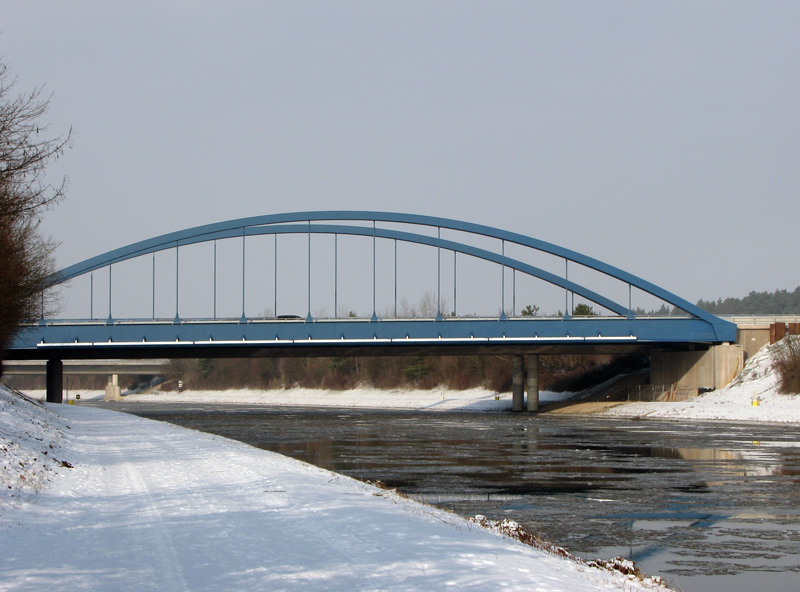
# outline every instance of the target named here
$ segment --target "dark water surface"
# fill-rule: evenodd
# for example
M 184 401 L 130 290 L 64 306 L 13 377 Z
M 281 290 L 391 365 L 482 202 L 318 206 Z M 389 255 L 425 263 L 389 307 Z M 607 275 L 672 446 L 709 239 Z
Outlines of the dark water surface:
M 800 428 L 768 425 L 592 419 L 503 414 L 398 412 L 226 405 L 120 403 L 110 407 L 232 438 L 363 480 L 379 480 L 421 501 L 468 516 L 483 514 L 493 519 L 509 518 L 584 558 L 608 558 L 619 555 L 631 558 L 647 573 L 663 575 L 677 589 L 700 592 L 735 591 L 800 591 Z

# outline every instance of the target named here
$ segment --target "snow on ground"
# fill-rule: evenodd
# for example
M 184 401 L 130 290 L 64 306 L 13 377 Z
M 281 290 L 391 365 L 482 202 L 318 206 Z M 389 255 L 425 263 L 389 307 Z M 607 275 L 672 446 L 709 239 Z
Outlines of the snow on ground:
M 20 394 L 14 394 L 0 386 L 0 469 L 0 503 L 3 507 L 16 504 L 21 500 L 29 499 L 42 489 L 62 464 L 57 457 L 63 456 L 60 443 L 64 423 L 58 414 L 27 398 Z M 0 513 L 0 522 L 4 518 Z
M 149 394 L 128 394 L 123 397 L 126 402 L 177 402 L 246 404 L 261 405 L 292 405 L 322 407 L 340 407 L 445 411 L 506 411 L 511 409 L 511 393 L 499 393 L 479 388 L 461 391 L 444 389 L 422 390 L 385 390 L 363 387 L 344 391 L 304 388 L 265 390 L 235 389 L 216 391 L 206 391 L 198 390 L 178 392 L 157 392 Z M 560 401 L 573 397 L 575 393 L 563 393 L 541 392 L 540 402 Z M 81 395 L 81 400 L 95 400 L 104 398 L 104 391 L 77 391 L 68 395 L 72 400 L 76 393 Z M 45 391 L 34 391 L 29 394 L 38 400 L 45 400 Z
M 511 393 L 499 393 L 479 388 L 461 391 L 444 389 L 422 390 L 383 390 L 368 388 L 361 388 L 342 391 L 298 388 L 294 389 L 259 391 L 252 390 L 200 391 L 177 393 L 162 393 L 150 395 L 129 395 L 125 400 L 138 401 L 191 400 L 195 402 L 216 402 L 279 405 L 307 405 L 316 406 L 406 409 L 440 411 L 505 411 L 511 409 Z M 544 392 L 539 396 L 542 402 L 562 400 L 573 395 L 557 393 Z
M 522 543 L 445 512 L 409 500 L 388 491 L 272 453 L 223 438 L 108 410 L 72 405 L 41 405 L 0 388 L 3 495 L 0 499 L 0 538 L 4 552 L 0 567 L 0 590 L 153 590 L 164 591 L 229 590 L 480 590 L 535 591 L 667 590 L 655 582 L 569 560 Z
M 800 394 L 778 394 L 778 378 L 772 363 L 773 354 L 784 344 L 779 343 L 765 346 L 749 359 L 739 376 L 727 387 L 681 402 L 627 403 L 603 411 L 601 415 L 618 417 L 742 421 L 750 422 L 757 421 L 788 423 L 800 423 Z M 753 405 L 754 399 L 759 404 Z

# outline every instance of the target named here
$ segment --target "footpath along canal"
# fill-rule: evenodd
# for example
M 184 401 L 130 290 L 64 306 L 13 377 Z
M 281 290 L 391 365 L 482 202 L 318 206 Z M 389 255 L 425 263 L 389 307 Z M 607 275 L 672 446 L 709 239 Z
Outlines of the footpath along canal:
M 418 500 L 468 516 L 483 514 L 492 519 L 509 518 L 582 558 L 609 558 L 620 555 L 634 560 L 646 573 L 663 575 L 676 589 L 697 592 L 747 591 L 774 592 L 796 589 L 800 576 L 800 427 L 711 423 L 620 420 L 484 413 L 414 412 L 202 404 L 127 403 L 114 403 L 115 409 L 229 437 L 363 480 L 379 481 Z

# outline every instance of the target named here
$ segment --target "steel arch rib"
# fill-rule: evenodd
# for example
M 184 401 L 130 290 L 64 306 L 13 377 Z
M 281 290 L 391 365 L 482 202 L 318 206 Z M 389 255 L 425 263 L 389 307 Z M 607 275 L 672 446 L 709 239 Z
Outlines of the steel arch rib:
M 107 252 L 62 269 L 52 276 L 52 285 L 57 284 L 97 269 L 150 253 L 180 246 L 242 235 L 242 228 L 247 235 L 279 233 L 279 225 L 257 231 L 255 227 L 266 227 L 296 222 L 342 221 L 370 221 L 417 225 L 465 232 L 518 244 L 580 264 L 635 287 L 714 325 L 721 321 L 717 318 L 680 297 L 630 273 L 583 254 L 531 237 L 479 224 L 425 215 L 366 211 L 308 211 L 265 215 L 236 219 L 199 226 L 158 236 Z M 602 306 L 620 314 L 626 314 L 629 310 L 571 281 L 567 286 L 566 279 L 518 261 L 504 259 L 506 265 L 568 289 Z M 498 263 L 497 256 L 489 252 L 451 241 L 438 241 L 431 237 L 377 228 L 374 233 L 381 238 L 396 238 L 433 246 L 449 244 L 448 249 L 462 252 Z M 373 228 L 344 226 L 339 228 L 352 230 L 346 234 L 355 234 L 354 229 L 362 229 L 364 235 L 372 236 Z M 309 232 L 309 226 L 302 226 L 302 233 Z M 312 233 L 320 225 L 310 225 Z
M 334 225 L 291 225 L 279 225 L 246 227 L 245 236 L 252 236 L 278 234 L 332 234 L 370 237 L 374 236 L 383 239 L 395 239 L 405 242 L 437 247 L 464 254 L 508 267 L 573 292 L 600 306 L 618 314 L 626 316 L 630 313 L 629 309 L 586 287 L 574 282 L 569 282 L 557 275 L 526 263 L 466 244 L 448 240 L 442 240 L 424 235 L 387 229 L 375 229 L 356 226 Z M 206 241 L 239 238 L 243 235 L 240 227 L 228 230 L 199 235 L 178 241 L 179 247 Z M 104 267 L 110 263 L 114 263 L 147 254 L 151 251 L 143 251 L 123 258 L 105 259 L 95 265 L 90 269 L 70 273 L 62 282 L 92 270 Z M 166 248 L 175 248 L 175 241 L 166 243 Z
M 375 229 L 363 227 L 336 225 L 313 225 L 310 231 L 315 234 L 331 234 L 350 235 L 391 239 L 433 247 L 440 247 L 445 250 L 453 251 L 498 264 L 503 264 L 507 267 L 538 278 L 557 286 L 567 288 L 600 306 L 621 315 L 627 315 L 630 310 L 582 285 L 572 282 L 567 283 L 565 279 L 539 268 L 514 259 L 462 243 L 448 240 L 440 240 L 435 237 L 386 229 Z M 265 229 L 255 227 L 246 234 L 249 236 L 265 234 L 304 234 L 309 232 L 309 227 L 301 225 L 291 226 L 286 225 Z

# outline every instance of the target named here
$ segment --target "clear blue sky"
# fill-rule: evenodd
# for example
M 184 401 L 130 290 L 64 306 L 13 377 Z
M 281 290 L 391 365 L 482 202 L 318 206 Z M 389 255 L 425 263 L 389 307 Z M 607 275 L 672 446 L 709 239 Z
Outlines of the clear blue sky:
M 68 198 L 45 217 L 44 229 L 61 243 L 57 262 L 62 266 L 137 240 L 203 223 L 265 213 L 321 209 L 377 209 L 452 217 L 513 230 L 580 251 L 639 275 L 692 301 L 798 286 L 800 241 L 800 2 L 216 2 L 158 1 L 116 2 L 0 1 L 0 53 L 23 91 L 41 84 L 52 97 L 48 116 L 54 136 L 74 127 L 73 147 L 51 170 L 69 177 Z

